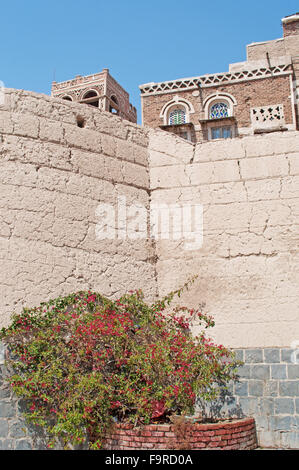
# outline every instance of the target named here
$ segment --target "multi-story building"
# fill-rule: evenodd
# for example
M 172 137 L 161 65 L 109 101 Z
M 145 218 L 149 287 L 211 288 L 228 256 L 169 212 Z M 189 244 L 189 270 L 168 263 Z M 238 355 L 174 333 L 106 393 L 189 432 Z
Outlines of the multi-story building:
M 247 60 L 243 62 L 230 64 L 228 72 L 212 74 L 157 83 L 148 83 L 140 86 L 142 106 L 142 123 L 151 127 L 158 127 L 174 133 L 193 142 L 198 142 L 215 139 L 222 139 L 258 133 L 298 129 L 299 87 L 299 13 L 282 18 L 283 37 L 276 40 L 249 44 L 247 48 Z
M 86 76 L 77 75 L 74 79 L 58 83 L 53 81 L 52 85 L 51 96 L 60 98 L 71 101 L 78 102 L 96 107 L 102 110 L 114 113 L 125 119 L 135 123 L 137 122 L 137 113 L 136 109 L 129 101 L 129 95 L 109 73 L 109 70 L 105 68 L 102 72 Z

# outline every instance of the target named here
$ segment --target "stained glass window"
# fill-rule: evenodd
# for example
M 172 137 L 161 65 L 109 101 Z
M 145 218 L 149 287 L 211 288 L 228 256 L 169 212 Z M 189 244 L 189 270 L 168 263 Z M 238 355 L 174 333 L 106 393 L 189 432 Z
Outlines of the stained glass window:
M 210 119 L 215 119 L 224 118 L 229 116 L 229 108 L 227 103 L 221 102 L 217 102 L 219 103 L 215 103 L 210 109 Z
M 172 125 L 183 124 L 186 122 L 186 118 L 185 111 L 181 109 L 175 109 L 171 111 L 169 115 L 169 125 Z

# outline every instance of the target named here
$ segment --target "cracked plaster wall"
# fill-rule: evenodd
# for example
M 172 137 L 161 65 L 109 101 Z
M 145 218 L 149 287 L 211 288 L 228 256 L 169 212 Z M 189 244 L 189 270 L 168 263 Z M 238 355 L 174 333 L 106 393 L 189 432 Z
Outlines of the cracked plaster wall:
M 85 289 L 97 290 L 108 296 L 115 297 L 130 289 L 143 288 L 146 298 L 153 298 L 156 294 L 156 286 L 153 244 L 146 240 L 97 240 L 95 233 L 95 227 L 99 220 L 96 216 L 96 209 L 100 202 L 111 204 L 117 212 L 118 195 L 125 196 L 128 204 L 139 202 L 149 209 L 148 133 L 132 123 L 90 107 L 28 92 L 7 89 L 5 93 L 5 104 L 0 109 L 0 255 L 1 262 L 0 279 L 0 325 L 5 327 L 13 310 L 20 311 L 22 306 L 33 306 L 54 297 Z M 77 122 L 78 117 L 80 122 L 84 121 L 84 128 L 79 128 Z
M 299 132 L 283 132 L 210 142 L 195 145 L 157 130 L 150 134 L 150 161 L 151 203 L 203 204 L 203 244 L 200 250 L 185 250 L 182 241 L 159 240 L 156 245 L 157 255 L 157 276 L 160 295 L 183 284 L 188 277 L 198 274 L 199 278 L 192 287 L 179 301 L 185 305 L 194 306 L 202 302 L 206 304 L 205 311 L 215 317 L 216 325 L 210 332 L 211 337 L 232 348 L 281 347 L 290 347 L 292 342 L 299 339 L 299 279 L 298 260 Z
M 180 301 L 191 306 L 206 302 L 205 311 L 214 316 L 217 325 L 210 333 L 218 341 L 235 348 L 290 347 L 291 342 L 299 339 L 298 286 L 298 228 L 299 132 L 277 133 L 210 142 L 195 145 L 164 131 L 143 128 L 105 112 L 90 107 L 24 91 L 6 90 L 5 105 L 0 108 L 0 144 L 1 188 L 0 193 L 1 327 L 8 323 L 11 311 L 80 289 L 96 289 L 113 298 L 127 290 L 142 287 L 148 300 L 180 286 L 192 275 L 199 274 L 199 279 Z M 118 195 L 126 195 L 128 204 L 138 201 L 148 209 L 155 202 L 204 205 L 203 245 L 201 249 L 189 251 L 183 248 L 183 242 L 167 240 L 97 240 L 95 236 L 96 208 L 100 201 L 116 205 Z M 77 126 L 77 117 L 84 118 L 84 129 Z

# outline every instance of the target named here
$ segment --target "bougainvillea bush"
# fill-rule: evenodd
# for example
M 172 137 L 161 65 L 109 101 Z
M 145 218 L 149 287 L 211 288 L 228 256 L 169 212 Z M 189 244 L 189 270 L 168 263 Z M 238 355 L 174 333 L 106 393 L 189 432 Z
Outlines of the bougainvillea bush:
M 180 289 L 152 305 L 145 302 L 141 291 L 128 293 L 114 302 L 96 292 L 80 292 L 41 304 L 38 308 L 24 309 L 22 313 L 13 317 L 11 325 L 1 331 L 1 339 L 9 345 L 11 363 L 14 371 L 9 380 L 16 394 L 26 399 L 28 406 L 27 418 L 36 425 L 43 426 L 52 437 L 49 446 L 53 445 L 58 437 L 66 446 L 79 444 L 88 436 L 90 449 L 101 448 L 103 437 L 109 430 L 113 422 L 127 420 L 137 425 L 166 421 L 174 415 L 193 414 L 197 396 L 207 401 L 216 398 L 218 390 L 214 383 L 224 384 L 233 379 L 237 363 L 234 359 L 233 353 L 221 345 L 215 345 L 206 336 L 204 330 L 214 325 L 212 318 L 195 309 L 175 308 L 169 314 L 169 306 L 175 294 L 181 295 Z M 195 338 L 190 331 L 193 321 L 203 326 L 201 333 Z

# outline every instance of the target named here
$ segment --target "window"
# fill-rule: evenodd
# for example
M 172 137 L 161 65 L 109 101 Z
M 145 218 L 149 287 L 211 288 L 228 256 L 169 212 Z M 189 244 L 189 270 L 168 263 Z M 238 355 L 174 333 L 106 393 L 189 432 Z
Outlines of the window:
M 182 125 L 190 123 L 190 114 L 194 114 L 194 109 L 191 103 L 180 96 L 176 95 L 162 107 L 159 118 L 163 121 L 164 126 Z
M 94 90 L 89 90 L 89 91 L 85 93 L 81 101 L 81 103 L 85 103 L 91 106 L 97 107 L 98 109 L 99 105 L 99 98 L 98 93 Z
M 182 109 L 178 109 L 178 108 L 172 110 L 169 115 L 169 125 L 174 125 L 185 124 L 186 122 L 186 115 L 184 110 Z
M 223 119 L 233 117 L 235 113 L 234 109 L 237 104 L 236 99 L 231 94 L 222 92 L 218 92 L 207 96 L 203 102 L 204 114 L 204 119 L 206 120 Z
M 97 97 L 97 93 L 94 91 L 92 90 L 88 92 L 84 95 L 83 99 L 88 99 L 93 97 Z
M 230 126 L 224 126 L 220 127 L 212 127 L 211 130 L 211 139 L 219 139 L 223 138 L 223 139 L 232 137 L 232 127 Z
M 217 102 L 210 107 L 209 118 L 212 119 L 219 119 L 227 117 L 229 117 L 229 107 L 227 103 L 223 102 Z

